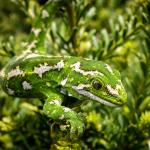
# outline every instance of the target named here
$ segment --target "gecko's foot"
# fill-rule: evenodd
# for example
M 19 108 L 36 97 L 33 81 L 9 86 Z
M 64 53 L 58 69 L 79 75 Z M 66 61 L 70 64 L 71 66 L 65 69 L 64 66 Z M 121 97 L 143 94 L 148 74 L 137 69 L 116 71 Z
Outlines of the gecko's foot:
M 70 125 L 70 136 L 71 138 L 76 137 L 78 137 L 82 135 L 84 131 L 85 127 L 84 122 L 81 120 L 77 118 L 73 119 L 70 119 L 67 121 Z

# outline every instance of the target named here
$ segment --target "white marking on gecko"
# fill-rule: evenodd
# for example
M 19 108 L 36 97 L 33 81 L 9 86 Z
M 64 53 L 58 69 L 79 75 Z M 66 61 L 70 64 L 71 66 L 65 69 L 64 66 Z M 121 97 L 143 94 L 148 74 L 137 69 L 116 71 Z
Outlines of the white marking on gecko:
M 72 97 L 72 94 L 70 93 L 67 94 L 69 95 L 67 96 Z
M 90 87 L 90 84 L 79 84 L 79 85 L 75 87 L 79 90 L 81 90 L 87 87 Z
M 38 36 L 41 31 L 41 29 L 39 28 L 32 28 L 32 30 L 31 30 L 35 35 L 37 38 Z
M 44 10 L 42 12 L 42 18 L 44 19 L 48 17 L 49 17 L 49 15 L 48 11 Z
M 64 112 L 70 112 L 72 110 L 70 108 L 64 107 L 63 110 L 64 108 Z
M 91 99 L 99 102 L 105 105 L 110 106 L 116 106 L 116 105 L 101 98 L 87 91 L 80 89 L 79 90 L 77 86 L 72 86 L 73 89 L 80 94 L 87 97 Z
M 106 87 L 108 91 L 111 95 L 118 96 L 119 95 L 118 91 L 118 87 L 119 88 L 121 87 L 117 86 L 116 85 L 117 89 L 116 87 L 115 89 L 110 86 L 112 85 L 107 85 Z
M 52 69 L 52 67 L 50 65 L 49 67 L 47 63 L 42 64 L 44 65 L 40 64 L 40 67 L 34 67 L 34 73 L 38 74 L 40 78 L 41 77 L 42 79 L 42 74 Z
M 64 63 L 62 59 L 61 61 L 57 63 L 57 64 L 53 66 L 49 66 L 47 63 L 42 64 L 44 65 L 40 64 L 40 67 L 34 67 L 34 73 L 38 74 L 42 79 L 42 77 L 43 73 L 48 72 L 48 71 L 57 69 L 59 72 L 63 67 L 64 69 Z
M 61 81 L 61 85 L 64 86 L 67 82 L 68 78 L 66 78 Z
M 99 75 L 103 76 L 103 73 L 96 71 L 98 70 L 94 71 L 87 71 L 80 69 L 80 67 L 81 63 L 79 61 L 74 64 L 70 65 L 70 68 L 73 68 L 73 70 L 80 73 L 84 75 Z
M 49 102 L 49 104 L 60 105 L 61 105 L 61 101 L 57 100 L 52 100 L 54 101 Z
M 16 68 L 11 70 L 8 74 L 8 79 L 10 79 L 10 78 L 15 76 L 24 75 L 23 71 L 21 70 L 20 69 L 18 65 Z
M 23 81 L 22 84 L 24 90 L 28 90 L 32 89 L 32 88 L 31 84 L 26 81 Z
M 60 69 L 64 68 L 64 63 L 62 59 L 61 61 L 57 63 L 54 67 L 54 69 L 58 69 L 59 72 L 60 70 Z
M 65 116 L 63 115 L 62 115 L 58 118 L 61 120 L 63 120 Z
M 11 90 L 13 89 L 7 88 L 8 94 L 10 95 L 14 95 L 15 91 Z

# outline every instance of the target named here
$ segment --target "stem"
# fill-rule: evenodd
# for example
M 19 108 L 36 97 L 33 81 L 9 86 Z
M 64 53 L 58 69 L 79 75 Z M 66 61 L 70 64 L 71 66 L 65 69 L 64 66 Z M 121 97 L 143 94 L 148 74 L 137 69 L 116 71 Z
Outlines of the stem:
M 74 31 L 76 27 L 76 15 L 73 4 L 69 2 L 65 4 L 67 5 L 65 6 L 66 8 L 67 13 L 68 17 L 68 20 L 71 32 L 71 36 L 72 34 L 73 36 L 71 39 L 72 44 L 74 49 L 76 49 L 77 45 L 76 34 L 75 35 Z

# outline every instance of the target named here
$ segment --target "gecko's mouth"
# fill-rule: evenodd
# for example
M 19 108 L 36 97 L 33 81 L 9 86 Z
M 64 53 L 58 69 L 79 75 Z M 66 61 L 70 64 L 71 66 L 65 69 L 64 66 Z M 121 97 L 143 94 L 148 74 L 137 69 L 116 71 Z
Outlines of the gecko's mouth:
M 96 96 L 93 94 L 89 92 L 82 89 L 78 89 L 76 86 L 72 86 L 73 89 L 80 94 L 87 97 L 91 99 L 99 102 L 105 105 L 113 107 L 118 106 L 118 105 L 107 101 L 103 99 L 98 97 L 99 96 Z

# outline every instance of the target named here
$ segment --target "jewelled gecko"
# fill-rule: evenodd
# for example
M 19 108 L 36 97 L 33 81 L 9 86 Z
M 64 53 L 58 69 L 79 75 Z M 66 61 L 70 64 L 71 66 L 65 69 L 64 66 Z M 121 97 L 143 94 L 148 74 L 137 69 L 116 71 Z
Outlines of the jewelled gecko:
M 65 120 L 70 126 L 70 131 L 72 134 L 75 133 L 78 135 L 82 134 L 84 128 L 84 124 L 82 120 L 77 113 L 70 108 L 66 107 L 62 105 L 65 95 L 67 95 L 75 98 L 81 103 L 87 100 L 97 101 L 98 102 L 110 106 L 119 106 L 124 104 L 127 100 L 127 96 L 124 88 L 121 81 L 120 73 L 116 70 L 112 69 L 109 65 L 104 63 L 100 61 L 96 61 L 82 58 L 69 56 L 63 57 L 53 57 L 46 55 L 42 55 L 34 53 L 30 53 L 20 57 L 16 58 L 12 61 L 8 63 L 4 69 L 1 72 L 2 81 L 1 82 L 3 90 L 8 94 L 15 97 L 36 98 L 45 99 L 43 110 L 46 115 L 54 120 L 59 120 L 57 121 Z

